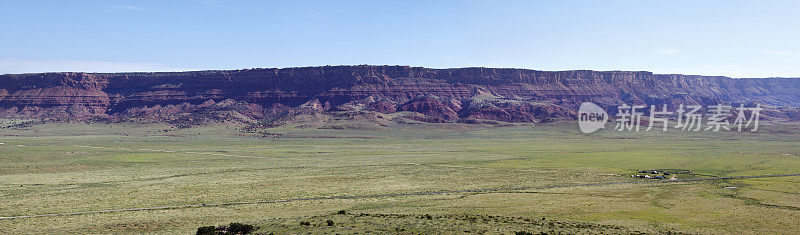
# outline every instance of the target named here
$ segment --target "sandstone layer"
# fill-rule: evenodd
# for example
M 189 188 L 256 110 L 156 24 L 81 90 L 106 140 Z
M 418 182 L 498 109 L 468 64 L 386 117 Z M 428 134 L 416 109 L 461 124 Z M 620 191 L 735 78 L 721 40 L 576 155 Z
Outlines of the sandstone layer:
M 79 120 L 104 119 L 117 121 L 136 120 L 188 123 L 202 123 L 209 120 L 247 122 L 257 122 L 290 115 L 339 112 L 408 113 L 414 119 L 430 122 L 452 122 L 468 120 L 491 120 L 507 122 L 532 122 L 575 118 L 575 112 L 581 102 L 594 102 L 612 111 L 618 104 L 676 105 L 745 104 L 749 105 L 760 104 L 767 108 L 766 117 L 780 119 L 797 119 L 800 105 L 800 78 L 758 78 L 734 79 L 729 77 L 670 74 L 656 74 L 640 71 L 541 71 L 521 69 L 481 68 L 436 69 L 402 66 L 373 66 L 363 65 L 217 71 L 136 73 L 53 73 L 0 75 L 0 118 L 33 118 L 55 120 Z

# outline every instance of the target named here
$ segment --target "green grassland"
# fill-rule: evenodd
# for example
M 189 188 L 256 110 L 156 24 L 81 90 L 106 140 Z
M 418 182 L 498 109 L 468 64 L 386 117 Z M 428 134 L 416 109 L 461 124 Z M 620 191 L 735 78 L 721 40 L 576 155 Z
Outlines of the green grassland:
M 158 124 L 110 124 L 36 123 L 4 126 L 0 133 L 0 217 L 143 207 L 342 196 L 355 196 L 611 182 L 648 181 L 629 177 L 639 169 L 687 169 L 704 176 L 738 176 L 800 173 L 800 123 L 763 123 L 759 132 L 622 132 L 607 130 L 592 134 L 581 134 L 573 122 L 558 122 L 539 125 L 498 126 L 458 124 L 395 124 L 370 128 L 323 128 L 290 126 L 243 132 L 241 126 L 223 125 L 180 129 Z M 515 231 L 584 233 L 675 232 L 704 233 L 794 233 L 800 225 L 800 176 L 710 181 L 594 186 L 341 199 L 103 213 L 0 220 L 0 233 L 192 233 L 200 226 L 241 222 L 259 226 L 257 232 L 368 233 L 425 233 L 430 231 L 504 233 Z M 329 219 L 335 222 L 334 227 L 320 224 Z M 311 221 L 311 226 L 299 226 L 299 221 Z M 333 215 L 338 210 L 348 211 L 346 215 Z M 678 175 L 680 179 L 699 176 Z

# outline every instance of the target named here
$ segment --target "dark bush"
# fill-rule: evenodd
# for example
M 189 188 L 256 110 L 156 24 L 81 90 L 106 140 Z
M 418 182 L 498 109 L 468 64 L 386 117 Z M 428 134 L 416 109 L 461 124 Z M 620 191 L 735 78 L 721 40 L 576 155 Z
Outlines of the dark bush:
M 301 221 L 300 224 L 301 225 L 307 226 L 311 225 L 310 222 L 305 221 Z
M 336 213 L 342 215 L 347 213 L 346 212 L 345 210 L 341 210 Z
M 516 230 L 515 235 L 533 235 L 535 234 L 525 231 L 517 231 Z
M 328 226 L 334 226 L 334 221 L 333 221 L 329 219 L 330 220 L 326 220 L 327 227 Z
M 216 235 L 216 227 L 214 226 L 204 226 L 198 228 L 196 234 L 199 235 Z
M 254 226 L 253 225 L 238 223 L 230 223 L 229 227 L 228 228 L 228 233 L 231 234 L 248 234 L 254 230 Z

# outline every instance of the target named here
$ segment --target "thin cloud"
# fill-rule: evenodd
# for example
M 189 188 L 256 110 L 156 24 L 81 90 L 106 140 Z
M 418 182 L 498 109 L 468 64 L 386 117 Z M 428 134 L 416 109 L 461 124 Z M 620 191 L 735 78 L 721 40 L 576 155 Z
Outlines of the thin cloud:
M 796 52 L 783 50 L 781 51 L 761 51 L 761 54 L 770 55 L 789 56 L 800 56 L 800 52 Z
M 659 54 L 666 55 L 672 55 L 677 54 L 680 50 L 672 48 L 664 48 L 666 49 L 661 49 L 657 50 L 658 55 Z
M 173 71 L 185 71 L 188 69 L 180 69 L 165 65 L 156 63 L 140 63 L 118 62 L 96 61 L 77 61 L 55 60 L 28 60 L 8 58 L 0 58 L 0 74 L 30 73 L 53 72 L 150 72 Z

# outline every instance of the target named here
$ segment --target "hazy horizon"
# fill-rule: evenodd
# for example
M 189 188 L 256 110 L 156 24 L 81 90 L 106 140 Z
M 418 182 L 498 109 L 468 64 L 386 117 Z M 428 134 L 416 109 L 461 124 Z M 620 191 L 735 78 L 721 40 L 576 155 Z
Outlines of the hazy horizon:
M 783 78 L 800 79 L 800 76 L 794 77 L 733 77 L 721 75 L 692 74 L 680 73 L 657 73 L 652 71 L 636 70 L 602 70 L 580 69 L 556 70 L 531 69 L 527 68 L 501 67 L 470 66 L 468 67 L 451 67 L 437 68 L 421 66 L 408 65 L 364 64 L 343 64 L 341 65 L 318 65 L 302 66 L 280 67 L 262 67 L 242 68 L 220 69 L 196 69 L 184 70 L 162 71 L 130 71 L 108 72 L 76 71 L 49 71 L 39 72 L 17 73 L 0 73 L 0 75 L 27 74 L 54 73 L 93 73 L 102 74 L 125 73 L 170 73 L 216 71 L 233 71 L 242 70 L 265 69 L 282 69 L 303 68 L 326 67 L 345 67 L 368 66 L 374 66 L 378 67 L 385 66 L 395 66 L 416 68 L 437 69 L 435 70 L 454 69 L 479 68 L 502 69 L 517 69 L 538 71 L 553 72 L 578 71 L 612 72 L 647 72 L 662 75 L 670 75 L 674 74 L 683 75 L 693 75 L 709 77 L 727 77 L 735 79 L 743 79 L 778 78 Z

